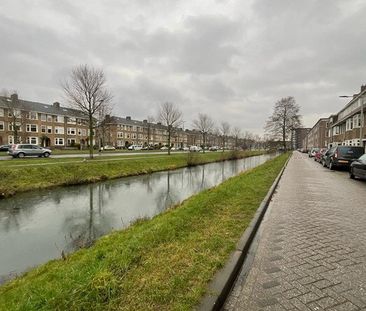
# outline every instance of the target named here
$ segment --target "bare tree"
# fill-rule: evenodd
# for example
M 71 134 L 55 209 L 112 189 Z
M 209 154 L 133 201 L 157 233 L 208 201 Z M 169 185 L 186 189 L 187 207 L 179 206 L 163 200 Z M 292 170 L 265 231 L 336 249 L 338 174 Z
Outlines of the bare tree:
M 161 104 L 159 109 L 158 118 L 162 124 L 166 126 L 167 128 L 168 137 L 167 141 L 168 145 L 168 153 L 170 156 L 171 146 L 171 137 L 176 127 L 177 128 L 182 122 L 182 113 L 177 106 L 170 102 L 166 102 L 162 104 Z
M 233 130 L 233 134 L 235 141 L 235 148 L 238 149 L 239 145 L 239 141 L 241 134 L 241 129 L 238 127 L 234 127 Z
M 155 118 L 152 116 L 148 116 L 147 119 L 147 146 L 149 149 L 150 145 L 150 140 L 152 129 L 152 125 L 154 121 L 155 123 Z
M 230 135 L 230 126 L 228 122 L 221 122 L 220 129 L 220 134 L 222 139 L 222 143 L 223 151 L 224 153 L 226 143 L 229 135 Z
M 300 108 L 293 97 L 289 97 L 283 98 L 275 103 L 274 108 L 273 114 L 269 118 L 266 123 L 265 128 L 266 133 L 270 133 L 273 138 L 281 138 L 284 150 L 287 150 L 286 140 L 288 139 L 290 133 L 293 128 L 301 126 L 300 113 L 299 115 Z
M 106 79 L 103 70 L 92 68 L 87 65 L 81 65 L 76 67 L 72 70 L 70 78 L 64 82 L 62 86 L 71 107 L 81 110 L 88 118 L 89 134 L 89 150 L 90 158 L 93 158 L 93 145 L 94 131 L 98 114 L 104 107 L 109 105 L 112 98 L 110 91 L 106 88 Z
M 23 105 L 21 103 L 18 98 L 18 95 L 15 91 L 10 97 L 8 91 L 3 90 L 0 99 L 3 105 L 7 110 L 9 123 L 9 127 L 13 137 L 13 143 L 15 144 L 21 142 L 21 132 L 24 131 L 24 128 L 28 114 L 24 109 Z
M 203 148 L 203 152 L 205 152 L 205 149 L 207 141 L 207 135 L 213 130 L 214 126 L 214 122 L 207 114 L 203 114 L 199 113 L 198 118 L 199 119 L 194 120 L 193 123 L 194 127 L 200 132 L 202 136 Z

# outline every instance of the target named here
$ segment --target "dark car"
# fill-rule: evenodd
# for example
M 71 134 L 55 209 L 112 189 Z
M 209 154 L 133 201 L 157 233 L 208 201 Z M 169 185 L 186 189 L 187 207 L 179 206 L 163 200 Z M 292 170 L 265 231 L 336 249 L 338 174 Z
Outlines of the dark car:
M 8 145 L 1 145 L 0 147 L 0 151 L 8 151 L 10 146 Z
M 334 146 L 329 149 L 324 155 L 322 161 L 322 165 L 332 170 L 339 167 L 349 167 L 352 162 L 357 159 L 364 154 L 364 148 L 355 146 Z
M 354 179 L 356 177 L 363 178 L 361 179 L 366 179 L 366 154 L 363 154 L 360 158 L 352 162 L 350 166 L 350 178 Z

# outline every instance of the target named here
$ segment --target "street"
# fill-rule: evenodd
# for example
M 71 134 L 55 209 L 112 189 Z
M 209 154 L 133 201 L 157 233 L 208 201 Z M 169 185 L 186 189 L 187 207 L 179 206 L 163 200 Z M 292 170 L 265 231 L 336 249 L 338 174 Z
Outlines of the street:
M 284 173 L 257 235 L 256 241 L 253 245 L 247 260 L 225 305 L 224 310 L 359 310 L 366 310 L 366 182 L 349 178 L 347 171 L 330 171 L 305 155 L 295 151 Z

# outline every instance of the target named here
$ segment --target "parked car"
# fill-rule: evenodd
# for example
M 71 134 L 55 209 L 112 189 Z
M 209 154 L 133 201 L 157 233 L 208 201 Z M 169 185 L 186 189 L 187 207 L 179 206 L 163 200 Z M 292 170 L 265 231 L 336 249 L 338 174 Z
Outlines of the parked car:
M 185 151 L 189 151 L 189 147 L 183 147 L 182 150 Z
M 159 149 L 161 150 L 168 150 L 168 147 L 164 146 Z
M 199 152 L 203 149 L 201 147 L 197 146 L 190 146 L 189 151 L 192 152 Z
M 310 157 L 314 157 L 319 150 L 319 148 L 313 148 L 309 151 L 308 156 Z
M 132 145 L 128 147 L 128 150 L 142 150 L 143 146 L 141 145 Z
M 322 161 L 322 165 L 332 170 L 338 167 L 349 167 L 351 163 L 355 160 L 357 160 L 360 156 L 364 154 L 364 148 L 355 146 L 334 146 L 329 149 L 324 155 Z
M 113 146 L 107 145 L 102 147 L 101 146 L 100 151 L 112 150 L 114 150 L 117 149 Z
M 349 175 L 350 173 L 350 178 L 354 179 L 356 177 L 363 179 L 366 179 L 366 154 L 363 154 L 361 157 L 354 161 L 350 164 L 350 170 Z
M 326 148 L 322 148 L 315 154 L 314 159 L 315 161 L 320 163 L 323 157 L 327 150 Z
M 209 149 L 209 151 L 217 151 L 218 149 L 218 147 L 216 146 L 211 146 Z
M 0 151 L 8 151 L 10 147 L 9 145 L 1 145 L 0 147 Z
M 12 156 L 14 158 L 19 157 L 17 158 L 22 158 L 26 156 L 29 156 L 48 157 L 51 155 L 52 151 L 49 149 L 41 147 L 36 145 L 28 144 L 13 144 L 15 145 L 11 145 L 10 150 L 9 148 L 8 154 Z

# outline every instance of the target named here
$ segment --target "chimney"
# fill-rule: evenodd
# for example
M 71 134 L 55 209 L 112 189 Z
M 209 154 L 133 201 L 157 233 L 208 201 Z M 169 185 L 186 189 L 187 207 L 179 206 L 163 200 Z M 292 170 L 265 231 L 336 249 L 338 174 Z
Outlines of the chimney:
M 16 93 L 13 94 L 12 93 L 10 97 L 12 102 L 14 102 L 18 101 L 18 94 Z
M 365 85 L 361 85 L 361 92 L 365 91 L 366 89 L 366 83 Z
M 59 109 L 60 109 L 60 103 L 58 102 L 54 102 L 53 105 L 54 108 Z
M 126 116 L 126 120 L 131 120 L 131 116 Z

